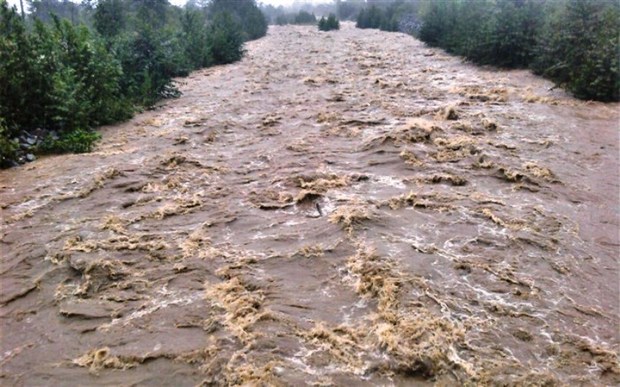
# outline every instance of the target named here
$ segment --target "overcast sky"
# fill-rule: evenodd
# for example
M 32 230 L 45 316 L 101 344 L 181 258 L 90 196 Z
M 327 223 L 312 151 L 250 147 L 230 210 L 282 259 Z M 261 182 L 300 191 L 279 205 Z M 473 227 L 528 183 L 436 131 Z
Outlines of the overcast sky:
M 272 4 L 276 6 L 281 5 L 290 5 L 296 1 L 294 0 L 259 0 L 258 3 Z M 300 1 L 300 3 L 330 3 L 332 0 L 308 0 L 306 1 Z M 172 4 L 181 5 L 185 4 L 186 0 L 169 0 Z M 19 0 L 8 0 L 9 5 L 15 5 L 19 8 Z M 24 0 L 24 5 L 26 8 L 26 1 Z

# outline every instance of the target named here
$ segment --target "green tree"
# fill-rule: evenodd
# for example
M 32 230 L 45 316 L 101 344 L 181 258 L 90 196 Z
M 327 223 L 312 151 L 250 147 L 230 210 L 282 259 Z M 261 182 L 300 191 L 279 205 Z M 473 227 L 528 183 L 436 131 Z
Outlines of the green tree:
M 127 11 L 122 0 L 100 0 L 98 3 L 93 17 L 94 21 L 94 25 L 97 31 L 106 38 L 110 38 L 116 36 L 124 30 L 126 25 L 126 13 Z
M 596 99 L 606 101 L 619 100 L 620 87 L 618 59 L 618 44 L 620 12 L 620 6 L 617 2 L 607 1 L 585 1 L 569 0 L 550 9 L 549 16 L 543 32 L 540 36 L 537 51 L 537 56 L 532 66 L 535 72 L 550 78 L 557 84 L 564 86 L 578 97 L 588 99 Z
M 196 69 L 209 66 L 211 65 L 213 61 L 209 47 L 208 35 L 205 18 L 199 10 L 186 9 L 183 14 L 181 21 L 181 35 L 179 40 L 184 43 L 184 50 L 186 59 L 192 69 Z
M 215 64 L 225 64 L 234 62 L 241 59 L 243 55 L 243 39 L 240 27 L 231 14 L 227 12 L 219 12 L 213 16 L 208 31 L 208 45 L 210 50 L 210 54 Z
M 339 30 L 340 26 L 338 19 L 337 19 L 335 14 L 331 13 L 330 13 L 327 19 L 325 17 L 321 17 L 321 18 L 318 23 L 318 28 L 322 31 Z
M 255 0 L 237 0 L 233 1 L 227 0 L 211 0 L 208 7 L 209 14 L 214 16 L 223 13 L 228 13 L 234 20 L 237 26 L 240 26 L 243 40 L 253 40 L 265 36 L 268 25 L 265 17 L 256 4 Z

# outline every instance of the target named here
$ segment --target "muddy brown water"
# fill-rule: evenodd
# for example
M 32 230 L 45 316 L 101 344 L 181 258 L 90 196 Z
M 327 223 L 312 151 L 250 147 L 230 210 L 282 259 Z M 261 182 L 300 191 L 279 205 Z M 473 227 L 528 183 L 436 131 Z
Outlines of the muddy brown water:
M 581 102 L 550 88 L 552 84 L 526 72 L 476 68 L 402 34 L 357 30 L 347 23 L 339 32 L 321 33 L 310 27 L 272 27 L 267 37 L 248 44 L 246 59 L 236 64 L 199 71 L 182 80 L 183 96 L 120 125 L 102 128 L 103 140 L 93 154 L 46 157 L 26 166 L 0 172 L 2 215 L 0 384 L 5 385 L 402 385 L 414 384 L 547 385 L 615 385 L 619 383 L 619 105 Z

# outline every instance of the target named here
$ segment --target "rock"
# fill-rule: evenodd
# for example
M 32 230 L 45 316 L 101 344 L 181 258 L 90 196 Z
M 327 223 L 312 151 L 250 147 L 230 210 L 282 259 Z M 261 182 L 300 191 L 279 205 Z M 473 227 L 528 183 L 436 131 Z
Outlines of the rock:
M 31 162 L 36 160 L 36 158 L 33 154 L 29 153 L 25 155 L 25 157 L 28 162 Z
M 37 138 L 35 137 L 26 137 L 25 139 L 25 143 L 31 146 L 34 146 L 37 142 Z

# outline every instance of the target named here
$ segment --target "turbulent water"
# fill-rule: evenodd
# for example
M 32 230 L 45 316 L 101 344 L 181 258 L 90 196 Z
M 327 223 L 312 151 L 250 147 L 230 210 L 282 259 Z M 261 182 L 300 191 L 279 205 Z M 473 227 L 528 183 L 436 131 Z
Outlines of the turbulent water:
M 620 383 L 619 350 L 619 105 L 580 102 L 561 93 L 548 82 L 523 71 L 500 71 L 473 67 L 402 34 L 357 29 L 346 23 L 341 31 L 322 33 L 311 27 L 271 27 L 268 37 L 249 43 L 243 62 L 200 71 L 181 81 L 182 96 L 123 124 L 102 129 L 103 140 L 93 154 L 50 157 L 0 173 L 2 215 L 0 385 L 402 385 L 406 384 L 613 385 Z

